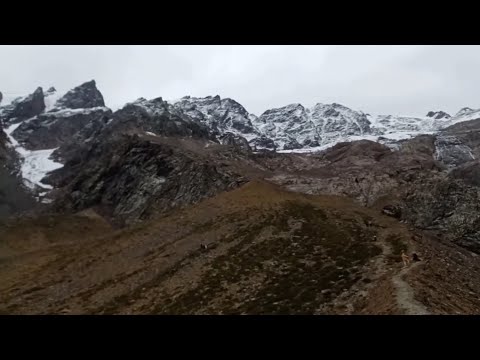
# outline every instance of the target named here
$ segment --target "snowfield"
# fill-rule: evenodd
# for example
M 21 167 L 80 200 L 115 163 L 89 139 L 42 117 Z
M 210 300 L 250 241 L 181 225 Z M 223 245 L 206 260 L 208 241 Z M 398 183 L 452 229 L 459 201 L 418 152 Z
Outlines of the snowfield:
M 63 167 L 63 164 L 51 160 L 50 157 L 56 149 L 51 149 L 31 151 L 24 148 L 13 138 L 12 133 L 22 123 L 18 123 L 10 126 L 4 130 L 9 139 L 11 144 L 20 156 L 22 164 L 21 167 L 21 172 L 25 185 L 32 189 L 36 186 L 39 186 L 45 189 L 52 189 L 51 185 L 44 184 L 40 181 L 51 171 Z

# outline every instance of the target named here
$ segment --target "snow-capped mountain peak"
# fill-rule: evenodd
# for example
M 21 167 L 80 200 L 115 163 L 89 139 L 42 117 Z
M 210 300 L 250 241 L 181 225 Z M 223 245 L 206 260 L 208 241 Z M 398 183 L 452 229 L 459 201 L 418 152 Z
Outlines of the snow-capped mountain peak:
M 259 116 L 249 113 L 240 103 L 230 98 L 222 98 L 218 95 L 203 97 L 186 96 L 174 101 L 165 101 L 161 96 L 150 100 L 140 98 L 125 105 L 114 113 L 105 106 L 102 95 L 93 80 L 76 87 L 62 95 L 52 87 L 45 92 L 39 87 L 30 95 L 16 99 L 9 105 L 0 107 L 0 121 L 6 125 L 9 137 L 17 142 L 17 151 L 24 151 L 23 158 L 37 151 L 44 151 L 40 155 L 51 154 L 56 147 L 62 151 L 64 145 L 73 142 L 81 143 L 92 139 L 99 133 L 116 133 L 138 129 L 161 136 L 195 137 L 234 146 L 245 151 L 251 148 L 296 152 L 308 152 L 324 149 L 339 142 L 366 139 L 390 144 L 421 134 L 434 133 L 456 123 L 480 118 L 480 111 L 464 107 L 453 117 L 442 111 L 430 111 L 424 117 L 391 115 L 380 115 L 352 109 L 339 103 L 317 103 L 310 107 L 297 103 L 267 110 Z M 36 178 L 34 182 L 40 185 L 40 180 Z
M 86 108 L 105 107 L 103 96 L 97 88 L 95 80 L 91 80 L 80 85 L 74 88 L 58 99 L 55 104 L 55 109 L 51 109 L 53 110 L 65 108 L 73 109 Z
M 54 151 L 64 144 L 71 144 L 76 141 L 85 142 L 105 123 L 112 111 L 104 106 L 103 97 L 96 87 L 95 81 L 90 81 L 74 88 L 62 96 L 55 88 L 51 86 L 45 93 L 40 86 L 28 96 L 17 98 L 9 104 L 0 108 L 0 123 L 5 124 L 5 132 L 11 145 L 15 149 L 23 180 L 26 185 L 33 189 L 40 187 L 46 189 L 51 188 L 42 182 L 45 174 L 64 165 L 51 158 Z
M 273 139 L 278 147 L 285 150 L 298 149 L 305 147 L 316 147 L 330 142 L 335 138 L 344 137 L 350 135 L 359 135 L 370 132 L 370 123 L 365 114 L 362 112 L 355 111 L 341 104 L 326 104 L 318 103 L 311 108 L 307 108 L 297 102 L 283 107 L 265 111 L 254 124 L 256 124 L 262 133 Z
M 257 128 L 252 123 L 252 119 L 255 120 L 257 118 L 251 116 L 243 106 L 234 100 L 229 98 L 222 99 L 219 95 L 214 96 L 209 96 L 201 98 L 186 96 L 171 104 L 171 112 L 181 115 L 185 115 L 209 127 L 215 133 L 219 135 L 229 132 L 244 137 L 248 140 L 260 135 Z

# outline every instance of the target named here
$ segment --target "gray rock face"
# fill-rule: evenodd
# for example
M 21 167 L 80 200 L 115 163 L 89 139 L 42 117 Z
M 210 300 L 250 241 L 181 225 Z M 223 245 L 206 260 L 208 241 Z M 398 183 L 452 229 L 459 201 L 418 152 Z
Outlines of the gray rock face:
M 436 136 L 436 140 L 435 144 L 436 148 L 435 158 L 443 163 L 449 168 L 451 169 L 457 166 L 467 163 L 480 157 L 480 120 L 472 120 L 455 124 L 439 132 Z
M 464 145 L 469 147 L 472 151 L 473 156 L 476 158 L 480 157 L 480 119 L 476 119 L 478 120 L 474 120 L 458 123 L 449 127 L 439 133 L 438 137 L 446 136 L 450 136 L 454 137 L 460 141 Z
M 0 159 L 4 158 L 5 153 L 7 148 L 7 136 L 3 129 L 2 123 L 0 121 Z
M 428 112 L 426 116 L 437 120 L 443 119 L 447 119 L 451 118 L 451 116 L 445 112 L 441 111 L 435 111 L 437 112 L 431 111 L 429 112 Z
M 409 193 L 405 198 L 406 210 L 404 216 L 410 223 L 419 228 L 440 231 L 448 238 L 452 241 L 472 251 L 480 253 L 480 188 L 469 185 L 462 180 L 455 179 L 451 177 L 431 179 L 425 179 L 423 183 L 417 183 L 411 187 Z
M 261 133 L 275 141 L 276 145 L 281 149 L 288 150 L 316 146 L 329 143 L 336 139 L 352 135 L 360 135 L 370 133 L 370 122 L 364 113 L 354 111 L 342 105 L 333 103 L 335 104 L 318 104 L 309 109 L 299 104 L 293 104 L 280 108 L 268 110 L 261 115 L 256 122 L 256 124 Z
M 0 219 L 1 220 L 9 217 L 32 209 L 36 206 L 36 202 L 32 195 L 25 189 L 20 178 L 15 174 L 11 173 L 8 169 L 0 165 Z M 2 161 L 0 158 L 0 164 Z
M 67 92 L 64 96 L 57 100 L 56 107 L 53 111 L 60 109 L 66 108 L 71 109 L 84 109 L 98 107 L 105 107 L 105 104 L 103 96 L 97 88 L 94 80 L 90 81 L 82 84 Z
M 250 145 L 252 146 L 254 151 L 264 149 L 272 151 L 275 151 L 277 148 L 277 146 L 273 140 L 264 135 L 263 135 L 258 138 L 254 138 L 254 139 L 250 141 Z
M 5 106 L 0 109 L 0 121 L 12 124 L 17 123 L 35 116 L 43 112 L 45 108 L 43 89 L 39 86 L 34 92 L 26 97 L 22 98 L 18 98 L 10 104 Z
M 214 139 L 214 137 L 205 125 L 193 120 L 187 116 L 180 114 L 172 113 L 169 105 L 160 98 L 148 100 L 142 98 L 128 104 L 113 114 L 113 119 L 106 131 L 113 133 L 124 132 L 131 130 L 139 130 L 151 132 L 158 135 L 178 137 L 191 137 L 209 139 Z
M 35 206 L 35 200 L 28 192 L 22 184 L 22 180 L 18 173 L 18 158 L 15 152 L 10 146 L 7 136 L 3 130 L 1 122 L 0 123 L 0 221 L 12 215 L 31 209 Z
M 214 97 L 210 96 L 205 98 L 185 97 L 171 105 L 171 112 L 185 115 L 197 122 L 205 125 L 210 128 L 215 135 L 222 135 L 228 132 L 249 138 L 260 135 L 251 120 L 256 118 L 250 115 L 242 105 L 235 101 L 229 98 L 221 99 L 218 95 Z
M 50 112 L 39 115 L 29 121 L 22 123 L 11 135 L 27 149 L 32 150 L 49 149 L 56 148 L 64 144 L 76 141 L 85 141 L 94 133 L 105 125 L 111 117 L 112 113 L 108 108 L 100 108 L 98 109 L 81 109 L 81 111 L 66 111 Z
M 445 164 L 446 166 L 451 168 L 462 164 L 475 159 L 472 150 L 469 146 L 465 144 L 458 138 L 456 136 L 450 135 L 439 134 L 436 138 L 435 146 L 436 148 L 435 159 Z
M 1 122 L 0 125 L 0 168 L 5 169 L 6 173 L 14 174 L 18 172 L 18 166 L 19 168 L 18 160 L 19 162 L 18 156 L 12 147 L 7 135 L 3 129 Z
M 111 138 L 106 142 L 96 142 L 86 151 L 77 158 L 66 163 L 64 168 L 55 171 L 50 178 L 51 182 L 62 189 L 64 195 L 54 204 L 59 211 L 76 211 L 91 207 L 95 207 L 104 214 L 118 220 L 128 223 L 147 218 L 154 212 L 164 212 L 173 208 L 193 203 L 226 190 L 233 189 L 245 181 L 239 174 L 235 174 L 216 166 L 213 162 L 198 157 L 187 151 L 166 145 L 145 140 L 135 135 L 123 135 Z
M 370 206 L 384 197 L 388 197 L 398 192 L 403 187 L 432 172 L 440 171 L 433 158 L 433 139 L 427 137 L 414 141 L 409 141 L 402 145 L 398 151 L 392 151 L 387 146 L 371 141 L 365 140 L 340 143 L 318 154 L 307 155 L 293 154 L 284 160 L 291 159 L 291 162 L 279 162 L 277 168 L 270 168 L 276 173 L 282 173 L 274 176 L 272 180 L 288 186 L 289 190 L 305 192 L 311 194 L 327 194 L 345 196 L 355 199 L 360 203 L 366 206 Z
M 220 140 L 223 145 L 227 145 L 232 147 L 241 152 L 246 153 L 250 153 L 252 150 L 247 140 L 244 138 L 238 135 L 232 134 L 234 133 L 226 133 L 220 137 Z

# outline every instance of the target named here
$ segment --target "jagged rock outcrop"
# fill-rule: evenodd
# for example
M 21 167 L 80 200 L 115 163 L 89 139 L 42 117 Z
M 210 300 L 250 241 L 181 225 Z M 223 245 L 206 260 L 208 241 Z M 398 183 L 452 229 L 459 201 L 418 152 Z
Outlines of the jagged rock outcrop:
M 189 137 L 209 139 L 215 139 L 207 127 L 203 124 L 193 120 L 187 116 L 172 113 L 170 105 L 161 98 L 149 100 L 142 98 L 126 105 L 121 109 L 114 113 L 112 122 L 108 126 L 107 132 L 112 133 L 126 132 L 136 130 L 153 133 L 157 135 L 177 137 Z
M 432 118 L 437 120 L 444 119 L 448 119 L 452 117 L 447 113 L 443 111 L 439 111 L 433 112 L 435 111 L 429 111 L 426 116 L 430 118 Z
M 250 153 L 252 150 L 247 140 L 244 138 L 238 135 L 232 134 L 234 133 L 226 133 L 220 137 L 220 140 L 223 145 L 227 145 L 232 147 L 241 152 L 246 153 Z
M 44 94 L 42 88 L 38 87 L 33 93 L 25 97 L 21 97 L 16 99 L 10 104 L 4 106 L 0 108 L 0 121 L 7 123 L 14 124 L 30 118 L 35 116 L 39 114 L 44 111 L 45 107 L 44 98 Z
M 215 135 L 219 136 L 228 132 L 245 137 L 249 140 L 254 137 L 259 135 L 258 131 L 251 122 L 257 118 L 247 112 L 245 108 L 237 102 L 229 98 L 222 99 L 217 95 L 213 97 L 209 96 L 204 98 L 199 98 L 187 96 L 173 103 L 170 108 L 173 113 L 186 115 L 195 121 L 203 124 L 210 128 Z
M 446 128 L 440 132 L 439 131 L 438 137 L 443 136 L 452 136 L 456 138 L 461 141 L 463 145 L 468 146 L 471 150 L 472 154 L 474 158 L 480 158 L 480 114 L 479 119 L 471 120 L 457 123 L 453 125 Z
M 275 141 L 271 139 L 264 135 L 261 136 L 250 141 L 250 144 L 254 150 L 255 151 L 264 149 L 272 151 L 275 151 L 277 148 Z
M 143 139 L 136 135 L 121 135 L 102 142 L 96 141 L 85 153 L 77 153 L 78 157 L 67 162 L 63 168 L 52 173 L 48 181 L 60 189 L 62 193 L 54 205 L 58 211 L 77 211 L 92 207 L 98 208 L 102 213 L 114 219 L 127 222 L 148 218 L 153 212 L 164 212 L 177 207 L 193 203 L 216 194 L 236 187 L 246 180 L 240 175 L 218 166 L 213 162 L 192 153 L 187 150 Z
M 7 147 L 7 143 L 8 141 L 7 136 L 3 129 L 2 124 L 0 121 L 0 164 L 3 158 L 4 160 L 6 156 Z
M 436 140 L 435 144 L 436 148 L 435 158 L 446 165 L 450 169 L 464 164 L 479 158 L 480 156 L 480 119 L 476 120 L 471 120 L 457 123 L 442 130 L 436 135 Z
M 62 145 L 77 141 L 83 142 L 89 139 L 94 133 L 105 125 L 111 117 L 112 113 L 110 109 L 106 108 L 92 108 L 88 109 L 65 110 L 43 113 L 28 121 L 24 122 L 17 128 L 13 131 L 12 136 L 28 150 L 35 150 L 56 148 Z
M 105 104 L 103 96 L 99 90 L 97 89 L 95 79 L 90 81 L 82 84 L 69 91 L 62 97 L 58 99 L 53 110 L 53 111 L 66 108 L 69 109 L 83 109 L 99 107 L 105 107 Z
M 436 138 L 435 145 L 436 149 L 435 158 L 450 168 L 454 167 L 475 159 L 471 148 L 467 145 L 460 139 L 453 135 L 439 134 Z
M 445 237 L 475 252 L 480 253 L 480 188 L 473 186 L 462 180 L 454 178 L 459 174 L 446 177 L 433 177 L 411 185 L 404 199 L 405 204 L 403 218 L 417 228 L 439 231 L 443 233 Z

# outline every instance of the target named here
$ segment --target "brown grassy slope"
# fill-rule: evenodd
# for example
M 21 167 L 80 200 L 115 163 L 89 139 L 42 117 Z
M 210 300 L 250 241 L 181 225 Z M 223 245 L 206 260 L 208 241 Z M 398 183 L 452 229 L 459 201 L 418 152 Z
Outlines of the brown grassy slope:
M 119 231 L 111 230 L 100 218 L 80 216 L 60 217 L 53 220 L 25 220 L 3 229 L 3 260 L 0 264 L 0 309 L 1 313 L 156 314 L 231 314 L 402 313 L 395 299 L 395 291 L 389 279 L 399 270 L 398 253 L 399 246 L 414 247 L 422 255 L 423 244 L 411 244 L 409 230 L 395 220 L 383 216 L 377 211 L 361 207 L 347 199 L 331 196 L 311 196 L 289 192 L 269 183 L 253 181 L 233 191 L 222 194 L 164 217 Z M 424 266 L 417 269 L 428 272 L 419 279 L 427 279 L 435 270 Z M 419 301 L 435 304 L 433 295 L 425 294 Z M 209 245 L 207 250 L 200 249 L 201 242 Z M 28 234 L 37 234 L 38 239 L 33 241 Z M 416 276 L 416 270 L 407 276 Z M 447 306 L 441 311 L 452 309 Z
M 176 212 L 168 217 L 104 236 L 105 230 L 100 225 L 93 239 L 73 239 L 81 232 L 77 225 L 57 226 L 54 241 L 47 223 L 42 231 L 44 237 L 55 244 L 48 252 L 41 252 L 29 262 L 39 264 L 32 275 L 28 267 L 18 267 L 15 261 L 8 261 L 1 273 L 3 285 L 1 295 L 2 311 L 8 313 L 55 313 L 65 308 L 76 313 L 313 313 L 326 304 L 326 312 L 336 297 L 360 282 L 371 267 L 370 262 L 381 251 L 372 241 L 374 229 L 367 229 L 364 216 L 356 208 L 344 213 L 345 200 L 332 197 L 310 197 L 284 191 L 273 185 L 261 182 L 252 182 L 237 190 L 217 196 L 193 207 Z M 20 226 L 11 225 L 7 233 L 10 244 L 17 236 L 18 247 L 29 248 L 30 240 L 25 242 L 22 233 L 26 228 L 24 224 Z M 201 251 L 199 243 L 209 243 L 208 251 Z

